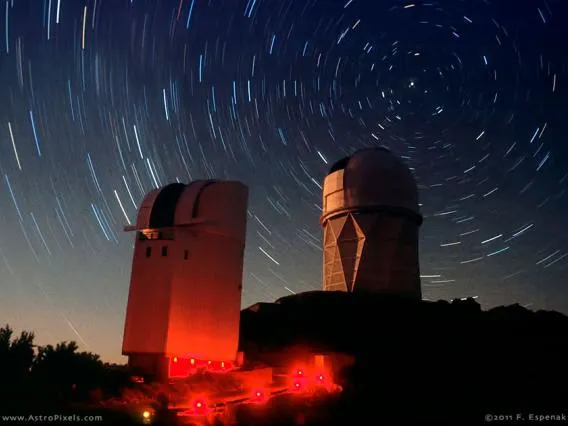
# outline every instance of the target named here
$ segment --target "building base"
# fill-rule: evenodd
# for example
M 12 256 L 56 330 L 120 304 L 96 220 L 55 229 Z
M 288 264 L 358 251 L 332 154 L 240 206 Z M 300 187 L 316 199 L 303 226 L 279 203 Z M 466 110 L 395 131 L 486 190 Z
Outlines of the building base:
M 128 358 L 128 365 L 135 375 L 143 377 L 145 382 L 168 382 L 168 359 L 162 354 L 152 354 L 136 353 L 134 354 L 127 354 Z

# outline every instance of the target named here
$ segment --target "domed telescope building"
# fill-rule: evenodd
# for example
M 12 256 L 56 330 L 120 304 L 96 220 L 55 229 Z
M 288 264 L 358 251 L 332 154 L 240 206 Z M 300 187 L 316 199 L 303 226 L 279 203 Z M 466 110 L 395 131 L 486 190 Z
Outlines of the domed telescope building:
M 395 294 L 421 299 L 418 244 L 419 228 L 423 220 L 419 208 L 417 184 L 410 170 L 401 159 L 384 147 L 379 147 L 360 150 L 336 162 L 330 169 L 323 186 L 323 212 L 321 219 L 323 230 L 323 290 L 328 291 L 344 291 L 351 292 L 364 291 Z
M 136 231 L 131 277 L 123 340 L 122 354 L 128 356 L 130 365 L 160 380 L 187 375 L 191 368 L 206 364 L 226 367 L 237 361 L 243 265 L 247 212 L 248 188 L 240 182 L 205 180 L 185 184 L 173 183 L 148 193 L 141 204 L 135 225 L 126 227 L 124 231 Z

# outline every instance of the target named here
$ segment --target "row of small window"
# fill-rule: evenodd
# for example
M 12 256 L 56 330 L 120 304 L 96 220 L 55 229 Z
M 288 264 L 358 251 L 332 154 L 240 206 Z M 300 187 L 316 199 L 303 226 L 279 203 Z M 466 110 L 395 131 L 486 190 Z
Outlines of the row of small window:
M 161 256 L 163 257 L 167 257 L 168 253 L 168 246 L 162 246 L 161 252 Z M 152 253 L 152 247 L 146 247 L 146 256 L 147 258 L 151 257 Z M 188 250 L 184 250 L 184 260 L 188 260 L 189 255 L 189 251 Z

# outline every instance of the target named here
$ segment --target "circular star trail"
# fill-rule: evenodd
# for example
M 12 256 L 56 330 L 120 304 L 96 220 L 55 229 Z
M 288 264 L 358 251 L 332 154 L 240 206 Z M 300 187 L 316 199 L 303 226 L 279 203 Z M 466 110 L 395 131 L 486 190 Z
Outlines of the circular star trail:
M 517 302 L 531 307 L 568 311 L 568 293 L 563 286 L 568 265 L 568 238 L 564 228 L 568 214 L 568 151 L 564 139 L 567 99 L 566 7 L 560 0 L 419 2 L 354 0 L 174 0 L 170 1 L 110 0 L 1 0 L 0 5 L 0 230 L 1 321 L 38 332 L 39 341 L 73 340 L 108 359 L 118 359 L 128 287 L 133 239 L 121 229 L 135 220 L 137 207 L 147 191 L 170 182 L 210 178 L 242 180 L 251 189 L 242 305 L 273 300 L 284 295 L 321 288 L 321 232 L 319 226 L 321 184 L 330 164 L 360 148 L 384 144 L 405 159 L 417 177 L 425 221 L 421 231 L 421 274 L 425 297 L 433 299 L 475 296 L 486 307 Z

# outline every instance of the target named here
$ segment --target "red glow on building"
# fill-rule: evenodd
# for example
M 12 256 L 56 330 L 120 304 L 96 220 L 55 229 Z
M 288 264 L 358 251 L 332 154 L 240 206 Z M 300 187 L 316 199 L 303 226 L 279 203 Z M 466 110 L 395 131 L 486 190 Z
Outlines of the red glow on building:
M 192 367 L 188 358 L 172 357 L 169 366 L 168 373 L 168 377 L 173 378 L 179 378 L 186 377 L 191 373 Z
M 140 206 L 135 224 L 124 229 L 135 232 L 135 239 L 130 286 L 124 332 L 122 354 L 129 356 L 129 365 L 140 369 L 162 381 L 170 377 L 183 377 L 190 373 L 190 367 L 199 367 L 199 360 L 211 360 L 206 365 L 237 360 L 243 262 L 246 227 L 248 189 L 239 182 L 204 180 L 188 184 L 174 183 L 155 190 L 146 195 Z M 194 361 L 190 362 L 189 353 Z
M 229 361 L 224 361 L 198 360 L 194 358 L 190 358 L 175 356 L 170 359 L 168 373 L 168 378 L 183 378 L 195 373 L 200 370 L 208 370 L 214 372 L 219 372 L 219 373 L 232 371 L 235 367 L 235 364 Z
M 226 361 L 220 361 L 222 362 L 213 363 L 212 367 L 214 371 L 218 371 L 223 372 L 233 369 L 234 364 L 232 362 Z

